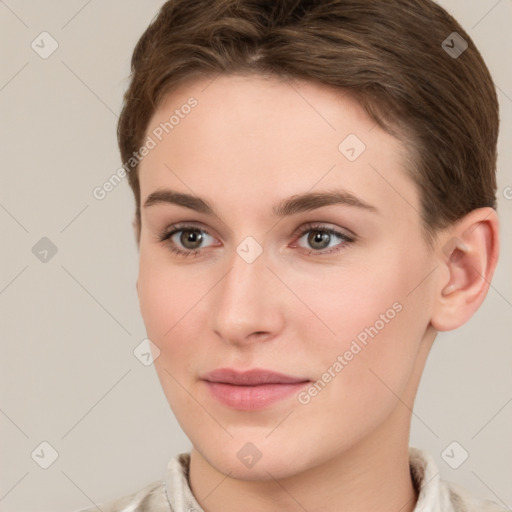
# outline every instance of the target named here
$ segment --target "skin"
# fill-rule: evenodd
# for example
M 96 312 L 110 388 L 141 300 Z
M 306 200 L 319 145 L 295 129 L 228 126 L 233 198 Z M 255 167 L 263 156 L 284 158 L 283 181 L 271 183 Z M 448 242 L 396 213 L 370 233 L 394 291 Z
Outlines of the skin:
M 479 208 L 440 233 L 434 250 L 430 252 L 423 237 L 418 192 L 406 174 L 407 154 L 400 141 L 381 130 L 354 100 L 334 89 L 302 81 L 287 82 L 257 75 L 222 75 L 214 80 L 202 78 L 173 91 L 154 113 L 147 130 L 148 135 L 193 96 L 199 103 L 142 161 L 139 168 L 142 206 L 151 193 L 165 188 L 202 197 L 212 205 L 217 215 L 209 215 L 163 201 L 141 209 L 140 264 L 137 289 L 148 336 L 161 352 L 154 364 L 169 404 L 191 442 L 190 488 L 206 512 L 279 510 L 338 511 L 413 511 L 417 497 L 409 474 L 408 445 L 411 411 L 425 361 L 438 330 L 452 330 L 467 321 L 485 298 L 498 256 L 498 222 L 494 209 Z M 259 411 L 239 411 L 215 401 L 199 377 L 214 368 L 263 368 L 316 381 L 349 349 L 353 340 L 397 302 L 402 308 L 322 390 L 305 405 L 294 395 Z M 341 187 L 376 208 L 378 212 L 338 203 L 281 218 L 272 215 L 272 206 L 295 194 L 323 191 Z M 199 254 L 185 257 L 171 253 L 169 241 L 161 242 L 158 235 L 178 222 L 189 222 L 206 233 Z M 349 161 L 337 147 L 350 134 L 355 134 L 367 148 L 354 162 Z M 307 240 L 324 226 L 357 237 L 351 244 L 333 235 L 323 246 Z M 264 250 L 254 262 L 248 264 L 235 250 L 250 235 Z M 251 469 L 240 462 L 237 452 L 250 441 L 263 456 Z M 178 233 L 173 238 L 179 249 L 192 251 L 196 246 Z M 317 224 L 304 236 L 297 232 L 311 222 Z M 340 250 L 322 256 L 326 246 Z

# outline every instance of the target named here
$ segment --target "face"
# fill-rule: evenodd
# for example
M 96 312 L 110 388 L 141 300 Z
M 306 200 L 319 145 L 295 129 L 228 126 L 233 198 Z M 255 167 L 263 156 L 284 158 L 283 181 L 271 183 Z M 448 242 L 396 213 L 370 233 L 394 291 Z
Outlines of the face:
M 169 404 L 198 453 L 214 468 L 242 479 L 282 478 L 320 465 L 408 424 L 410 411 L 399 399 L 413 397 L 424 360 L 424 345 L 429 327 L 431 261 L 422 234 L 418 191 L 405 172 L 406 153 L 401 143 L 381 130 L 347 94 L 308 82 L 287 82 L 254 76 L 226 76 L 194 82 L 170 94 L 152 117 L 146 133 L 154 143 L 140 165 L 141 225 L 138 295 L 148 336 L 160 351 L 154 364 Z

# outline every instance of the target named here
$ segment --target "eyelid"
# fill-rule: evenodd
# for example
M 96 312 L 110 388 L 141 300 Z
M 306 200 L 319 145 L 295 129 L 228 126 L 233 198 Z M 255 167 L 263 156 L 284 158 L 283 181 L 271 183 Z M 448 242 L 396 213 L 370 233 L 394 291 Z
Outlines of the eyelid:
M 356 234 L 346 228 L 341 228 L 328 222 L 316 221 L 308 222 L 302 225 L 296 230 L 292 236 L 301 236 L 310 230 L 314 230 L 330 232 L 335 233 L 339 235 L 348 239 L 356 240 L 358 238 Z
M 198 222 L 194 221 L 185 221 L 183 222 L 179 222 L 166 227 L 160 234 L 160 236 L 169 236 L 173 234 L 178 231 L 190 229 L 190 230 L 195 229 L 202 231 L 212 236 L 209 230 L 205 226 Z

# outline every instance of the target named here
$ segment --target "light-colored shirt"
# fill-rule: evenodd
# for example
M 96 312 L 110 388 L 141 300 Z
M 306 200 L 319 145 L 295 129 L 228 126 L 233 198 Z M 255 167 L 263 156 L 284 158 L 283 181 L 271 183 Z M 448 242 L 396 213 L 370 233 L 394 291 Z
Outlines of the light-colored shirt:
M 148 485 L 139 491 L 125 497 L 106 503 L 98 505 L 103 512 L 204 512 L 193 495 L 189 483 L 189 475 L 190 453 L 183 453 L 171 458 L 164 479 Z M 492 501 L 482 500 L 472 496 L 466 489 L 454 483 L 442 480 L 435 463 L 431 456 L 424 451 L 410 446 L 409 451 L 410 470 L 413 483 L 418 492 L 418 500 L 413 512 L 503 512 L 507 509 Z M 95 506 L 75 512 L 97 512 L 99 508 Z

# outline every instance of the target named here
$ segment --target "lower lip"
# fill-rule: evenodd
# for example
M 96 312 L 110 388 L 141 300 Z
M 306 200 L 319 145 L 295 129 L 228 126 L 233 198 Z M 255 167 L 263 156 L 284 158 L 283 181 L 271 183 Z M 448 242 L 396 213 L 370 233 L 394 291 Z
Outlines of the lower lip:
M 267 384 L 255 386 L 240 386 L 214 382 L 204 381 L 210 391 L 217 400 L 229 407 L 241 410 L 256 410 L 263 409 L 298 392 L 310 382 L 304 382 L 289 384 Z

